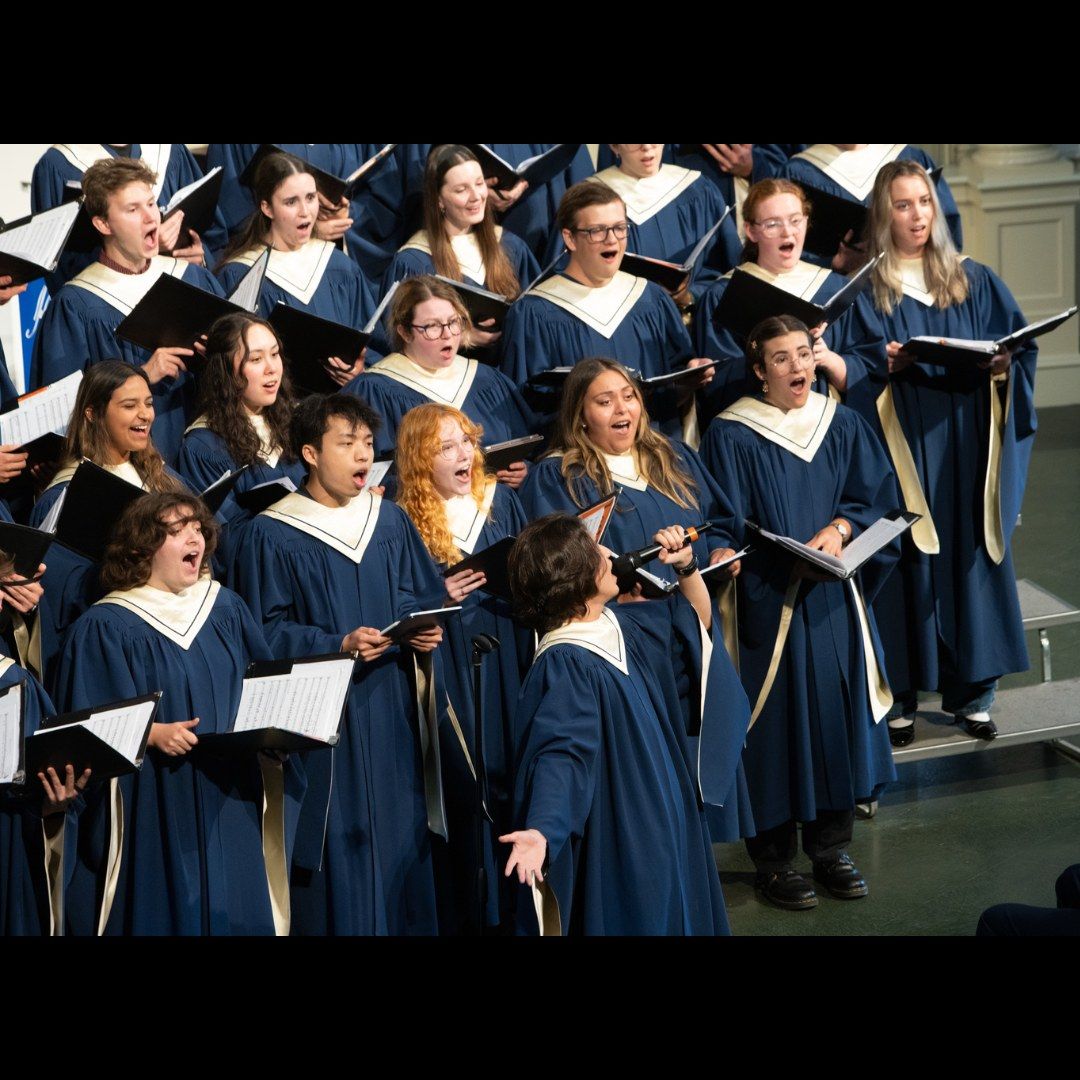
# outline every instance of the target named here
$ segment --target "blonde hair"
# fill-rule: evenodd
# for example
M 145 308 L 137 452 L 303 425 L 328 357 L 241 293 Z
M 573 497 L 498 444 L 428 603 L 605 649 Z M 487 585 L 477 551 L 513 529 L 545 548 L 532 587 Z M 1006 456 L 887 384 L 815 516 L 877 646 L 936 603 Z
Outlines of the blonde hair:
M 474 449 L 471 493 L 479 511 L 483 504 L 487 481 L 480 441 L 484 431 L 457 408 L 433 403 L 426 403 L 410 410 L 404 416 L 397 430 L 395 465 L 399 480 L 397 503 L 410 517 L 432 556 L 440 563 L 451 564 L 460 561 L 462 554 L 455 544 L 448 521 L 445 500 L 435 487 L 433 480 L 433 461 L 442 444 L 439 430 L 444 420 L 456 420 L 465 435 L 474 441 Z
M 935 307 L 942 309 L 966 301 L 969 291 L 968 280 L 950 233 L 933 182 L 921 164 L 908 160 L 897 160 L 884 165 L 877 174 L 870 203 L 867 232 L 872 244 L 871 253 L 884 252 L 884 257 L 872 272 L 874 298 L 878 309 L 888 316 L 903 297 L 900 269 L 901 257 L 894 244 L 891 231 L 892 217 L 891 185 L 894 180 L 907 176 L 917 177 L 926 184 L 933 206 L 934 216 L 928 240 L 923 250 L 923 272 L 927 290 L 933 298 Z
M 580 480 L 587 476 L 602 496 L 613 489 L 611 474 L 602 452 L 593 444 L 585 430 L 584 411 L 588 390 L 596 378 L 610 371 L 620 374 L 633 389 L 640 406 L 639 424 L 634 443 L 638 467 L 647 484 L 661 492 L 682 508 L 689 509 L 697 506 L 694 481 L 679 464 L 676 454 L 667 438 L 650 427 L 648 413 L 638 387 L 625 367 L 616 361 L 600 357 L 580 359 L 566 379 L 560 411 L 550 453 L 562 453 L 561 471 L 572 499 L 581 508 L 591 502 Z

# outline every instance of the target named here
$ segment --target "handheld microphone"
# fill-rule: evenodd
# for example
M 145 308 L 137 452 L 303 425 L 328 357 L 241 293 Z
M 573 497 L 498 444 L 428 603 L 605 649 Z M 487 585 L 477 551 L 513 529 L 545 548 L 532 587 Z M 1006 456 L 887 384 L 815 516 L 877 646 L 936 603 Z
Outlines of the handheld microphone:
M 664 548 L 662 544 L 654 544 L 639 550 L 611 556 L 613 573 L 619 578 L 630 576 L 640 567 L 655 559 Z M 683 546 L 695 541 L 703 534 L 713 527 L 711 522 L 707 521 L 701 525 L 687 528 Z

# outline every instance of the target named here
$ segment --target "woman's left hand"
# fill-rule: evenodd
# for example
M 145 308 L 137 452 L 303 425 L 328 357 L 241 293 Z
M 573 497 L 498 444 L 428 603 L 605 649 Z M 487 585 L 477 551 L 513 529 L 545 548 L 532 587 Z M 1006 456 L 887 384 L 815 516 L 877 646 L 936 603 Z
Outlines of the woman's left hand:
M 54 767 L 50 766 L 45 772 L 38 772 L 37 775 L 45 792 L 45 799 L 42 809 L 43 816 L 66 812 L 72 801 L 87 787 L 91 774 L 91 769 L 85 769 L 78 779 L 75 779 L 73 765 L 69 762 L 65 768 L 65 779 L 61 781 Z
M 522 179 L 512 187 L 503 191 L 498 188 L 496 178 L 490 176 L 486 180 L 489 190 L 488 197 L 497 211 L 506 212 L 518 201 L 529 187 L 528 181 Z
M 1002 374 L 1010 370 L 1012 359 L 1012 353 L 1008 350 L 1003 350 L 987 360 L 979 361 L 979 367 L 985 369 L 989 369 L 992 375 Z
M 485 584 L 487 580 L 485 575 L 482 571 L 466 569 L 445 579 L 447 595 L 451 604 L 460 604 L 471 593 Z
M 727 547 L 715 549 L 710 553 L 709 564 L 711 566 L 736 554 L 735 549 Z M 728 565 L 718 572 L 724 579 L 733 579 L 738 576 L 741 571 L 741 559 Z
M 492 327 L 496 324 L 494 318 L 490 318 L 473 326 L 469 335 L 469 346 L 474 347 L 485 347 L 495 343 L 501 338 L 501 331 L 482 329 L 486 327 Z
M 512 463 L 508 468 L 497 471 L 496 475 L 496 479 L 500 482 L 505 484 L 513 489 L 518 489 L 522 484 L 526 478 L 528 470 L 528 463 L 524 461 Z
M 39 564 L 34 583 L 27 585 L 5 585 L 4 580 L 25 580 L 22 576 L 13 571 L 0 579 L 0 590 L 4 594 L 5 602 L 20 613 L 27 614 L 36 608 L 45 590 L 38 580 L 43 575 L 46 569 L 45 564 Z
M 705 371 L 701 372 L 699 378 L 696 382 L 692 382 L 692 389 L 698 389 L 705 387 L 708 383 L 712 381 L 715 375 L 715 367 L 710 367 Z M 711 364 L 713 360 L 703 357 L 697 357 L 687 361 L 686 368 L 689 369 Z
M 843 546 L 843 539 L 838 529 L 831 522 L 807 542 L 807 546 L 815 550 L 819 550 L 834 556 L 840 556 Z
M 340 357 L 329 357 L 324 362 L 324 368 L 333 381 L 342 388 L 365 370 L 366 346 L 355 362 L 350 367 Z
M 313 232 L 317 238 L 331 242 L 335 242 L 347 234 L 353 223 L 353 219 L 348 216 L 349 206 L 348 200 L 344 196 L 336 206 L 319 193 L 319 199 L 320 207 Z
M 409 645 L 416 651 L 426 653 L 434 651 L 443 640 L 443 629 L 440 625 L 417 631 L 406 639 Z

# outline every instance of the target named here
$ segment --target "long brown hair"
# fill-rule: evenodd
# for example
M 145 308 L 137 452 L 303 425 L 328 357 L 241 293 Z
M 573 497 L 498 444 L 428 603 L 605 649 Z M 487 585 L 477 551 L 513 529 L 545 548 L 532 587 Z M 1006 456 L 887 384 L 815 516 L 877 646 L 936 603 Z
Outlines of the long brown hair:
M 273 336 L 280 350 L 281 341 L 271 325 L 264 319 L 247 313 L 232 313 L 219 318 L 211 327 L 207 339 L 205 366 L 199 375 L 200 411 L 205 414 L 208 428 L 224 441 L 237 466 L 252 465 L 261 460 L 262 446 L 257 432 L 248 418 L 243 402 L 246 381 L 242 366 L 249 356 L 248 333 L 253 326 L 262 326 Z M 263 408 L 261 415 L 267 422 L 272 443 L 287 460 L 292 458 L 289 428 L 294 401 L 283 354 L 282 375 L 275 403 Z M 239 368 L 235 363 L 239 353 Z
M 696 484 L 679 463 L 674 449 L 667 438 L 650 427 L 648 414 L 639 389 L 624 366 L 608 358 L 594 357 L 580 360 L 566 379 L 556 428 L 549 454 L 562 453 L 561 470 L 569 492 L 576 505 L 584 508 L 591 500 L 582 481 L 586 476 L 602 495 L 612 490 L 612 478 L 606 460 L 585 431 L 584 410 L 589 389 L 596 378 L 607 372 L 615 372 L 622 376 L 633 389 L 641 409 L 634 447 L 640 472 L 648 484 L 685 509 L 697 507 Z
M 152 392 L 148 378 L 142 369 L 120 360 L 105 360 L 92 365 L 85 373 L 79 387 L 66 435 L 65 457 L 78 462 L 85 458 L 102 467 L 108 466 L 110 442 L 104 419 L 113 394 L 134 376 L 145 382 L 147 394 Z M 165 463 L 150 439 L 145 450 L 131 452 L 130 460 L 148 490 L 159 492 L 180 491 L 180 486 L 165 470 Z
M 795 196 L 801 203 L 803 213 L 807 218 L 807 229 L 809 229 L 809 222 L 812 206 L 801 186 L 790 180 L 779 178 L 769 178 L 757 182 L 750 187 L 742 208 L 743 221 L 758 224 L 756 217 L 759 208 L 762 203 L 773 196 L 787 194 Z M 747 237 L 739 259 L 740 263 L 758 261 L 758 245 Z
M 440 275 L 455 280 L 463 280 L 463 275 L 444 225 L 443 214 L 439 207 L 441 189 L 448 171 L 458 165 L 468 162 L 477 162 L 475 155 L 463 146 L 455 144 L 442 144 L 434 147 L 429 154 L 424 173 L 424 224 L 436 272 Z M 477 240 L 485 268 L 484 289 L 515 299 L 522 288 L 495 231 L 494 207 L 490 199 L 486 202 L 484 217 L 472 230 Z
M 453 564 L 463 557 L 454 543 L 446 512 L 446 503 L 435 487 L 432 476 L 434 458 L 441 445 L 439 430 L 445 419 L 457 420 L 465 436 L 473 439 L 474 447 L 471 494 L 479 510 L 482 504 L 487 482 L 481 445 L 483 429 L 459 410 L 435 403 L 426 403 L 407 411 L 398 428 L 396 442 L 395 465 L 398 476 L 397 504 L 408 514 L 432 556 L 440 563 Z
M 279 186 L 290 176 L 304 173 L 314 176 L 309 164 L 289 153 L 275 152 L 266 156 L 257 166 L 252 181 L 252 192 L 255 203 L 255 209 L 234 238 L 227 246 L 222 254 L 220 262 L 222 266 L 237 256 L 252 248 L 266 243 L 270 225 L 269 219 L 261 209 L 262 202 L 272 203 L 272 196 Z
M 885 256 L 872 271 L 872 285 L 876 307 L 888 315 L 903 297 L 900 273 L 900 256 L 893 241 L 891 232 L 892 214 L 891 183 L 900 177 L 911 176 L 924 180 L 935 212 L 928 240 L 923 250 L 922 266 L 927 290 L 934 298 L 934 305 L 940 309 L 965 302 L 969 291 L 968 280 L 950 233 L 933 182 L 921 164 L 907 160 L 897 160 L 884 165 L 876 175 L 870 205 L 868 227 L 872 253 L 883 252 Z

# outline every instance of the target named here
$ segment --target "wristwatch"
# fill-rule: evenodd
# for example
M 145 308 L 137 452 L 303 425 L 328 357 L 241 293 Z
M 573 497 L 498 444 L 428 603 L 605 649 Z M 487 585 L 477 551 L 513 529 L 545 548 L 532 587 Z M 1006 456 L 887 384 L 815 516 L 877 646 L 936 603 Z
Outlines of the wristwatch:
M 840 533 L 843 543 L 846 543 L 850 537 L 850 530 L 843 522 L 834 521 L 829 523 Z

